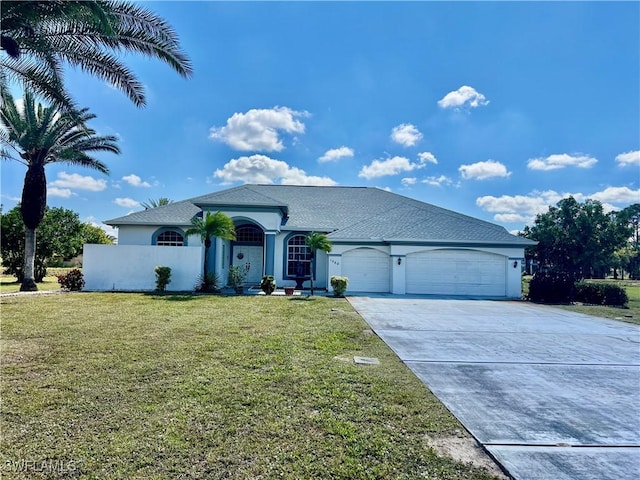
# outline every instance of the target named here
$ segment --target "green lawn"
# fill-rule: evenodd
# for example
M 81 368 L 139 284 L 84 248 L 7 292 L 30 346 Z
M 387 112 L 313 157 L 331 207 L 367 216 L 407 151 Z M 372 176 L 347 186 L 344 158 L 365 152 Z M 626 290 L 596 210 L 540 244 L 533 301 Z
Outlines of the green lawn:
M 37 284 L 39 290 L 41 291 L 60 290 L 60 286 L 57 279 L 56 275 L 68 273 L 73 268 L 47 268 L 47 277 L 44 277 L 43 281 Z M 0 274 L 0 293 L 12 293 L 20 291 L 20 284 L 14 276 L 10 275 Z
M 344 299 L 291 297 L 154 296 L 141 294 L 79 293 L 64 295 L 2 298 L 2 367 L 0 463 L 3 478 L 166 479 L 183 478 L 206 479 L 319 479 L 489 479 L 486 471 L 438 455 L 428 447 L 425 436 L 454 435 L 462 426 L 372 332 Z M 380 358 L 380 366 L 357 366 L 351 361 L 354 355 Z
M 624 308 L 595 305 L 584 305 L 579 303 L 568 305 L 552 305 L 560 308 L 581 313 L 638 324 L 640 324 L 640 281 L 626 280 L 596 280 L 599 282 L 607 282 L 616 284 L 621 286 L 626 290 L 629 300 L 628 305 Z M 531 277 L 523 277 L 523 295 L 527 294 Z

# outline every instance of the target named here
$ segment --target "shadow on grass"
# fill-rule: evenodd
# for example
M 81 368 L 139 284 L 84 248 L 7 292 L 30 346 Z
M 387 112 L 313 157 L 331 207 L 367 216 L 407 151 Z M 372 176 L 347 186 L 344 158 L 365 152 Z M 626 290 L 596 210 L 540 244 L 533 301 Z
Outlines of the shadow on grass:
M 202 294 L 194 294 L 189 292 L 181 293 L 166 293 L 152 292 L 148 292 L 143 295 L 147 296 L 152 297 L 157 300 L 161 300 L 175 302 L 184 302 L 196 300 L 202 297 L 209 296 Z

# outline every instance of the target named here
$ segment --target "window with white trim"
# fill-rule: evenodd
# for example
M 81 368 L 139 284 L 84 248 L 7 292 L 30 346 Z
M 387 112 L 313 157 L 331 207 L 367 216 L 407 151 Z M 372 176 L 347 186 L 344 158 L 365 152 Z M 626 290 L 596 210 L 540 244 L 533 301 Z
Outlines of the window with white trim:
M 166 231 L 159 234 L 156 240 L 156 246 L 184 246 L 184 237 L 179 232 L 173 231 Z
M 311 269 L 311 253 L 310 249 L 306 244 L 306 235 L 294 235 L 287 241 L 287 257 L 286 274 L 290 277 L 310 277 Z

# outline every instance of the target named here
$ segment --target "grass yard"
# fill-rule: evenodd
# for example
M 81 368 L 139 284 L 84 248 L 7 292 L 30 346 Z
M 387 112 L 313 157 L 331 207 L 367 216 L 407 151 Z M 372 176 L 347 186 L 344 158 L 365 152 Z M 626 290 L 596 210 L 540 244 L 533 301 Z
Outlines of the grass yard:
M 139 294 L 83 293 L 36 297 L 15 296 L 2 298 L 2 389 L 0 459 L 3 478 L 168 479 L 270 479 L 493 479 L 486 471 L 436 454 L 426 443 L 425 436 L 455 435 L 462 426 L 372 332 L 344 299 L 288 297 L 159 296 Z M 351 360 L 354 355 L 380 358 L 380 366 L 357 366 Z
M 37 284 L 39 291 L 60 290 L 60 286 L 57 279 L 56 275 L 68 273 L 73 268 L 47 268 L 47 276 L 43 278 L 43 281 Z M 17 280 L 15 276 L 2 274 L 0 276 L 0 293 L 14 293 L 19 291 L 21 285 Z

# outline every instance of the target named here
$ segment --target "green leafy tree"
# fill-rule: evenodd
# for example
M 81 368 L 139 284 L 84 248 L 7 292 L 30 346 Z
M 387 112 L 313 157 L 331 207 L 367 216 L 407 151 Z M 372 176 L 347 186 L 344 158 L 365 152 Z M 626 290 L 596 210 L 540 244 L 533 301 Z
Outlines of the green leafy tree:
M 307 246 L 311 249 L 312 264 L 312 268 L 310 280 L 311 293 L 312 297 L 314 293 L 314 282 L 317 251 L 319 250 L 329 253 L 332 249 L 332 244 L 329 238 L 324 234 L 316 232 L 313 232 L 307 236 L 305 241 Z
M 97 226 L 93 225 L 89 223 L 84 223 L 82 227 L 82 233 L 83 243 L 88 244 L 114 244 L 115 240 L 115 237 L 109 235 L 101 228 Z
M 159 207 L 161 206 L 165 206 L 170 204 L 174 201 L 166 197 L 161 197 L 157 199 L 149 199 L 148 202 L 142 202 L 141 204 L 145 209 L 146 210 Z
M 146 102 L 143 85 L 117 55 L 123 51 L 158 59 L 167 64 L 183 77 L 190 77 L 192 69 L 190 61 L 181 50 L 176 33 L 165 20 L 143 7 L 128 1 L 64 0 L 29 1 L 4 1 L 0 10 L 1 35 L 0 74 L 0 88 L 6 89 L 9 80 L 13 80 L 48 100 L 60 110 L 75 111 L 73 100 L 65 89 L 62 74 L 65 65 L 80 69 L 120 89 L 138 106 L 144 106 Z
M 107 174 L 108 170 L 105 164 L 91 155 L 96 152 L 105 151 L 119 154 L 115 136 L 99 136 L 85 124 L 96 116 L 83 109 L 73 114 L 40 104 L 36 105 L 34 96 L 30 91 L 25 91 L 23 107 L 20 109 L 7 89 L 2 92 L 2 104 L 0 108 L 0 137 L 4 146 L 0 154 L 3 158 L 15 160 L 27 166 L 20 208 L 25 226 L 25 252 L 24 279 L 21 286 L 21 291 L 35 291 L 37 288 L 34 277 L 34 266 L 36 243 L 36 229 L 42 220 L 46 209 L 46 197 L 47 193 L 45 167 L 52 163 L 64 163 L 70 165 L 91 168 Z
M 52 208 L 46 207 L 44 216 L 35 233 L 40 239 L 37 244 L 34 261 L 34 280 L 40 283 L 45 276 L 47 266 L 53 258 L 59 258 L 68 259 L 76 256 L 82 252 L 83 243 L 87 243 L 84 236 L 86 224 L 81 222 L 77 213 L 61 207 Z M 17 206 L 1 216 L 0 250 L 2 257 L 2 266 L 6 268 L 4 273 L 16 276 L 20 283 L 24 280 L 25 227 L 22 218 L 21 207 Z
M 185 232 L 186 236 L 196 235 L 200 237 L 205 248 L 204 253 L 204 263 L 203 274 L 206 278 L 209 272 L 207 271 L 208 259 L 208 253 L 211 246 L 213 237 L 229 240 L 233 240 L 236 238 L 235 227 L 231 218 L 221 212 L 212 213 L 207 211 L 204 217 L 196 216 L 191 219 L 192 227 Z
M 626 269 L 629 273 L 630 278 L 635 279 L 640 279 L 640 203 L 635 203 L 616 213 L 616 217 L 621 229 L 627 233 L 626 240 L 626 244 L 620 253 L 619 257 L 623 263 L 622 268 Z
M 601 202 L 593 200 L 587 200 L 581 204 L 571 197 L 560 201 L 545 213 L 537 215 L 533 226 L 524 228 L 523 236 L 539 243 L 535 246 L 527 248 L 527 254 L 538 261 L 540 268 L 548 272 L 555 272 L 567 274 L 574 279 L 601 277 L 608 273 L 614 262 L 614 252 L 624 244 L 627 231 L 616 219 L 615 214 L 605 214 Z

